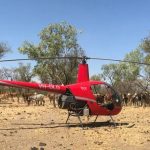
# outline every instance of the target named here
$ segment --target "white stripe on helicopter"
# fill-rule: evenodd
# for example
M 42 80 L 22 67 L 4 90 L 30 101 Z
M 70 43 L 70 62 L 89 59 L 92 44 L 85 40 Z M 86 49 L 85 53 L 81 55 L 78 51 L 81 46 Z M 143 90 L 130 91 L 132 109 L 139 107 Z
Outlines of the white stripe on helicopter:
M 94 99 L 86 98 L 85 97 L 75 96 L 76 99 L 83 100 L 87 101 L 96 102 Z

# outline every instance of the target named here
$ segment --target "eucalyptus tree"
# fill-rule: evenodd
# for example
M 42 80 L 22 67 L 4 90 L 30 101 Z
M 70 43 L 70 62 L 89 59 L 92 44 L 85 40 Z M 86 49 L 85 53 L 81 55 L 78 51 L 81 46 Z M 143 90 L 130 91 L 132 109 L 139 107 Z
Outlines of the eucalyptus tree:
M 144 58 L 145 62 L 150 64 L 150 35 L 148 36 L 142 40 L 141 44 L 139 46 L 144 53 Z M 148 79 L 150 79 L 150 66 L 145 66 L 144 70 L 145 68 L 145 74 Z
M 0 60 L 8 51 L 9 53 L 10 49 L 8 45 L 9 44 L 3 43 L 5 42 L 0 42 Z M 0 68 L 0 78 L 3 79 L 8 79 L 9 77 L 10 70 L 4 67 L 2 68 Z M 8 72 L 9 72 L 9 73 L 8 74 Z
M 115 78 L 116 80 L 116 76 L 118 73 L 117 74 L 118 70 L 117 67 L 118 69 L 118 64 L 110 63 L 112 64 L 107 64 L 103 65 L 101 69 L 102 70 L 102 74 L 101 72 L 100 76 L 102 79 L 103 80 L 109 83 L 110 83 L 113 87 L 116 81 Z
M 103 65 L 101 69 L 102 69 L 101 77 L 107 82 L 108 82 L 115 88 L 121 92 L 125 92 L 134 91 L 135 89 L 135 84 L 138 79 L 141 72 L 142 68 L 141 66 L 135 63 L 120 62 L 115 64 L 114 63 Z M 126 61 L 137 62 L 141 62 L 143 59 L 143 55 L 139 49 L 136 49 L 130 52 L 131 53 L 126 54 L 123 60 Z
M 14 68 L 13 73 L 13 77 L 11 77 L 15 80 L 18 80 L 27 82 L 31 82 L 33 77 L 34 77 L 34 75 L 32 71 L 31 64 L 29 63 L 27 64 L 19 63 L 19 66 L 16 68 Z
M 75 80 L 76 76 L 76 72 L 77 66 L 80 60 L 79 61 L 76 57 L 85 55 L 83 50 L 78 43 L 77 38 L 78 31 L 77 31 L 75 27 L 65 22 L 60 23 L 56 24 L 51 24 L 44 28 L 39 34 L 40 40 L 38 44 L 34 44 L 31 42 L 25 41 L 19 49 L 20 52 L 27 55 L 30 58 L 35 58 L 36 60 L 37 64 L 34 68 L 34 72 L 39 76 L 42 81 L 43 82 L 48 83 L 46 82 L 56 83 L 60 83 L 64 84 L 73 83 Z M 44 60 L 36 59 L 36 58 L 40 57 L 74 57 L 71 59 L 67 59 L 69 58 L 63 59 L 54 59 Z
M 124 67 L 126 72 L 123 71 L 123 74 L 126 80 L 130 80 L 131 81 L 136 80 L 139 76 L 142 70 L 143 66 L 137 63 L 133 63 L 136 62 L 143 62 L 143 53 L 139 50 L 141 49 L 136 49 L 134 50 L 133 50 L 127 54 L 126 54 L 124 59 L 125 61 L 134 62 L 132 63 L 121 63 Z
M 0 78 L 6 80 L 7 79 L 8 80 L 12 79 L 14 70 L 11 68 L 2 67 L 1 69 L 0 67 Z

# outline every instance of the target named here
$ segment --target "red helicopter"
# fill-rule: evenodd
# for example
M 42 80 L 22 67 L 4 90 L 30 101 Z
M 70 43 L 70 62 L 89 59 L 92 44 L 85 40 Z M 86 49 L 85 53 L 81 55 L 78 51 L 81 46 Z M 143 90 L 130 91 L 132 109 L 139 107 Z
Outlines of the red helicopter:
M 77 116 L 79 120 L 81 125 L 83 126 L 80 117 L 81 115 L 91 116 L 95 115 L 96 117 L 94 123 L 99 115 L 110 116 L 112 121 L 114 122 L 112 117 L 113 115 L 117 115 L 121 111 L 122 107 L 121 102 L 122 104 L 121 99 L 116 91 L 108 83 L 100 81 L 90 81 L 89 78 L 89 72 L 88 65 L 86 62 L 86 60 L 91 58 L 86 57 L 82 57 L 82 60 L 78 67 L 77 82 L 73 84 L 65 85 L 44 84 L 40 83 L 24 82 L 20 81 L 0 80 L 0 85 L 17 87 L 24 88 L 29 88 L 34 89 L 56 93 L 60 94 L 60 96 L 58 100 L 58 104 L 59 108 L 63 108 L 68 110 L 68 117 L 66 121 L 66 123 L 67 123 L 70 116 Z

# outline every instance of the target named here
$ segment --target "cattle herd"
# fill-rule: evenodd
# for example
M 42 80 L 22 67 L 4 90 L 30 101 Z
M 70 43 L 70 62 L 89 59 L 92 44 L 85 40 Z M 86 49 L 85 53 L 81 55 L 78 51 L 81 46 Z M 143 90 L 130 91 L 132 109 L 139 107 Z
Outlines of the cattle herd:
M 11 103 L 16 101 L 14 100 L 17 99 L 17 102 L 20 103 L 22 102 L 27 104 L 29 107 L 29 105 L 44 106 L 45 104 L 45 98 L 47 97 L 50 103 L 55 107 L 58 105 L 58 100 L 60 95 L 52 93 L 43 93 L 45 94 L 38 93 L 34 92 L 36 93 L 23 92 L 25 93 L 9 92 L 0 92 L 0 103 L 11 102 Z M 146 92 L 142 92 L 140 93 L 134 92 L 136 93 L 126 93 L 120 94 L 120 96 L 122 100 L 122 105 L 127 106 L 145 107 L 146 107 L 150 106 L 150 93 Z
M 20 93 L 22 94 L 15 92 L 1 92 L 0 95 L 0 103 L 11 102 L 11 103 L 16 101 L 14 100 L 17 99 L 17 102 L 20 103 L 22 102 L 27 103 L 28 106 L 32 104 L 33 105 L 39 105 L 37 106 L 43 105 L 44 107 L 45 101 L 45 96 L 44 94 L 36 93 Z
M 134 93 L 127 93 L 121 94 L 122 101 L 123 105 L 128 106 L 138 106 L 136 107 L 144 106 L 142 107 L 150 106 L 150 93 L 148 92 L 138 92 L 140 93 L 136 92 Z

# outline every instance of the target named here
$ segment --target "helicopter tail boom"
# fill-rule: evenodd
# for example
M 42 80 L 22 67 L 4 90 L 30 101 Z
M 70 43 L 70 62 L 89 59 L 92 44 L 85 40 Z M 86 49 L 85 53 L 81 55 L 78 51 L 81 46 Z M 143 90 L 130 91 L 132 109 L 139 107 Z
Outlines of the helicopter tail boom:
M 21 88 L 27 88 L 40 90 L 45 91 L 57 93 L 64 93 L 66 91 L 66 87 L 62 85 L 45 84 L 37 83 L 27 82 L 17 81 L 1 80 L 0 81 L 0 85 L 7 86 L 9 86 Z

